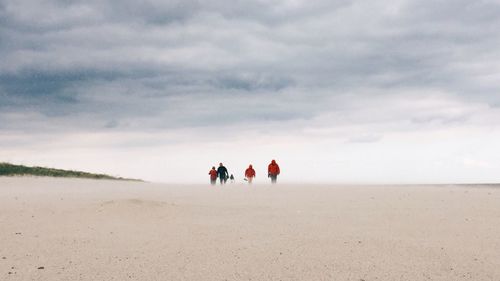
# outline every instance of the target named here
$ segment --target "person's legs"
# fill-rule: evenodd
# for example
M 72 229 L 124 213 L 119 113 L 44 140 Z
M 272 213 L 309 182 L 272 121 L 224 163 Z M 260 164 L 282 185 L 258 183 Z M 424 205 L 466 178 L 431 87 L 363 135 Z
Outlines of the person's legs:
M 216 179 L 211 179 L 210 181 L 211 185 L 215 185 L 216 183 Z
M 277 179 L 277 175 L 272 175 L 269 177 L 271 177 L 271 181 L 274 185 L 275 184 Z
M 251 184 L 252 184 L 253 178 L 254 177 L 249 177 L 248 179 L 248 183 Z

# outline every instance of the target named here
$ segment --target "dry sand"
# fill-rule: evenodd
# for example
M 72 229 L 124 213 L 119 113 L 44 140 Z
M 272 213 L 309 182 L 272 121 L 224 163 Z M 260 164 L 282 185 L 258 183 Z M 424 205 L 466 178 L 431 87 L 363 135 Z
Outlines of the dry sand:
M 287 185 L 265 186 L 232 185 L 212 187 L 208 185 L 188 186 L 109 181 L 37 178 L 0 178 L 0 280 L 357 280 L 500 280 L 500 189 L 496 187 L 452 186 L 311 186 Z

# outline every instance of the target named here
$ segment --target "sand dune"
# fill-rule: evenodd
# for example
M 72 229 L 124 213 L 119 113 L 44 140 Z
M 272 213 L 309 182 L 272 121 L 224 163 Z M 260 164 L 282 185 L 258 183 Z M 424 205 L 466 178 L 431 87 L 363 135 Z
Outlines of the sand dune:
M 0 280 L 357 280 L 500 280 L 500 189 L 494 186 L 354 186 L 286 185 L 266 186 L 228 185 L 224 187 L 204 185 L 190 185 L 182 186 L 128 182 L 38 178 L 0 178 Z

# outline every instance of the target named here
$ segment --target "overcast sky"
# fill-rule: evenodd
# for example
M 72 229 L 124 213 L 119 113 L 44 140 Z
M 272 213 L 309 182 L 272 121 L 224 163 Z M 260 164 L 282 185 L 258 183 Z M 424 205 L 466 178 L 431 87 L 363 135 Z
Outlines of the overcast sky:
M 500 182 L 500 0 L 419 1 L 415 0 L 353 1 L 272 1 L 218 1 L 44 0 L 0 0 L 0 161 L 84 170 L 165 182 L 207 182 L 209 167 L 223 161 L 240 182 L 244 170 L 251 162 L 257 169 L 257 181 L 266 182 L 266 165 L 275 158 L 284 170 L 279 180 L 289 182 L 378 183 L 409 183 Z

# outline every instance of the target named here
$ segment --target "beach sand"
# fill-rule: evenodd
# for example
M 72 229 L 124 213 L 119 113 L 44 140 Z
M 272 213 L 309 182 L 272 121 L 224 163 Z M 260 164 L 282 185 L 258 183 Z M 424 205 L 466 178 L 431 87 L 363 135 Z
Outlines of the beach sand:
M 229 184 L 223 187 L 206 185 L 174 185 L 133 182 L 43 178 L 0 178 L 0 280 L 305 280 L 500 280 L 500 188 L 493 186 L 337 186 L 315 185 L 257 185 Z

